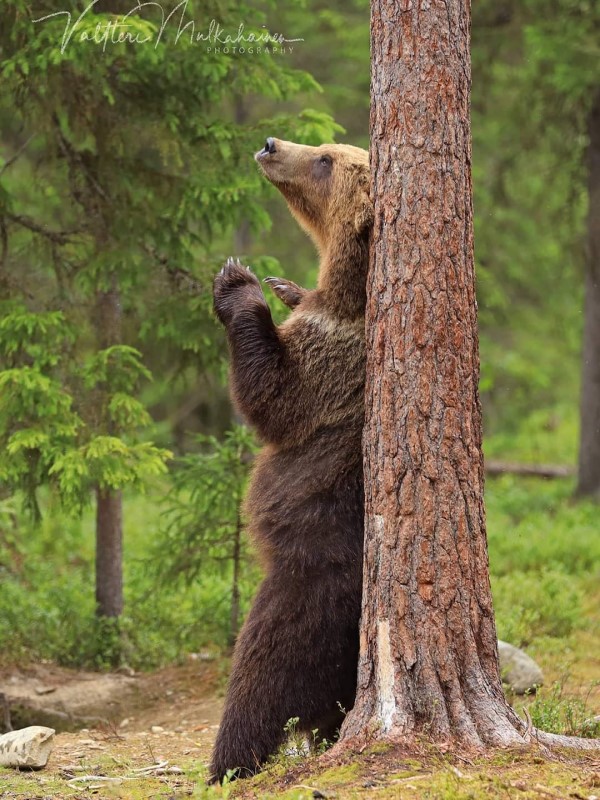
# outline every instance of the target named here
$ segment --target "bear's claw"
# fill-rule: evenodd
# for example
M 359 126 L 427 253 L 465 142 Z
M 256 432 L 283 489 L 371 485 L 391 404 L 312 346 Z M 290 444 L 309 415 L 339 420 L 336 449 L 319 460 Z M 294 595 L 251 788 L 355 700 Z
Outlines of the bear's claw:
M 221 269 L 215 277 L 213 289 L 214 309 L 219 319 L 225 324 L 231 319 L 235 308 L 243 299 L 243 294 L 239 294 L 241 289 L 256 291 L 264 301 L 259 281 L 249 267 L 242 264 L 241 260 L 230 256 L 226 260 Z
M 306 291 L 293 282 L 279 277 L 270 276 L 263 279 L 264 282 L 267 283 L 276 296 L 290 308 L 294 308 L 299 304 L 306 292 Z

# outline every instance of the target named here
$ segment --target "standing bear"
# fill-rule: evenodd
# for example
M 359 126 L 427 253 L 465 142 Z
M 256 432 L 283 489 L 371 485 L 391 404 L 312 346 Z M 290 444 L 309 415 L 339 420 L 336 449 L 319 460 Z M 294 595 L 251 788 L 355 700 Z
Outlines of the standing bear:
M 299 731 L 318 731 L 320 737 L 331 738 L 354 703 L 359 644 L 358 634 L 361 599 L 363 538 L 363 482 L 361 448 L 364 409 L 365 351 L 364 323 L 369 232 L 373 222 L 368 153 L 354 146 L 334 144 L 311 147 L 269 137 L 255 158 L 266 178 L 281 191 L 294 217 L 313 239 L 321 256 L 317 290 L 307 291 L 286 280 L 268 279 L 272 289 L 293 311 L 284 323 L 276 327 L 258 281 L 249 269 L 229 259 L 214 281 L 214 311 L 226 329 L 230 349 L 232 398 L 265 445 L 256 461 L 245 505 L 249 528 L 266 573 L 236 644 L 223 717 L 212 757 L 211 779 L 220 781 L 230 771 L 241 777 L 254 774 L 286 739 L 285 722 L 297 716 Z

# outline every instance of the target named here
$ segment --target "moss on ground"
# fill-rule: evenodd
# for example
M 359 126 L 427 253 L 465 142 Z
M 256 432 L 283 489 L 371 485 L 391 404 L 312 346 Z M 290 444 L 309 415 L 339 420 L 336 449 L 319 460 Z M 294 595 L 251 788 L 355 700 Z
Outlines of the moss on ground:
M 185 774 L 154 777 L 133 777 L 132 765 L 106 757 L 96 763 L 94 773 L 104 777 L 121 778 L 121 782 L 90 781 L 86 783 L 68 784 L 68 773 L 27 772 L 0 769 L 0 797 L 4 800 L 106 800 L 180 800 L 191 797 L 195 800 L 248 800 L 252 799 L 310 800 L 321 795 L 332 800 L 367 800 L 374 798 L 414 800 L 493 800 L 545 798 L 587 800 L 600 795 L 600 753 L 583 755 L 561 752 L 552 761 L 531 749 L 498 751 L 470 760 L 424 750 L 418 759 L 387 744 L 385 749 L 354 755 L 332 764 L 330 757 L 313 757 L 293 765 L 275 764 L 253 779 L 237 781 L 223 787 L 205 786 L 206 770 L 196 761 L 190 760 L 179 763 Z
M 471 760 L 458 759 L 442 754 L 436 756 L 429 753 L 421 760 L 406 757 L 406 753 L 388 745 L 384 752 L 357 755 L 335 766 L 327 766 L 316 758 L 283 776 L 263 773 L 257 786 L 255 779 L 238 783 L 231 790 L 234 798 L 269 800 L 276 798 L 303 800 L 320 796 L 337 800 L 366 800 L 370 798 L 391 798 L 434 800 L 494 800 L 544 798 L 587 800 L 600 794 L 600 751 L 596 757 L 563 752 L 550 761 L 532 749 L 501 751 Z

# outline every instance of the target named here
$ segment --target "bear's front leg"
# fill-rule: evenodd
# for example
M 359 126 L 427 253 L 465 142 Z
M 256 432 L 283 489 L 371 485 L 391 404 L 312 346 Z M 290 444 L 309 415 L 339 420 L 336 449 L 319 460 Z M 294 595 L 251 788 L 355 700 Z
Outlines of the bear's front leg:
M 262 438 L 267 441 L 278 441 L 290 433 L 290 404 L 287 399 L 290 392 L 295 391 L 295 372 L 285 347 L 280 338 L 258 280 L 248 268 L 230 257 L 214 280 L 214 307 L 216 315 L 226 328 L 230 349 L 230 375 L 232 392 L 236 405 L 247 421 L 255 427 Z

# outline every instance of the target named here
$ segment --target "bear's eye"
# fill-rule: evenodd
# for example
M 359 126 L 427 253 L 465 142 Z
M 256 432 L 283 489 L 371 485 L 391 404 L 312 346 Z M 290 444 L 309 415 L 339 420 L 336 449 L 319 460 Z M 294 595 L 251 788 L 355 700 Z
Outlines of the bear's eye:
M 330 178 L 332 174 L 332 157 L 324 153 L 323 155 L 317 156 L 312 163 L 312 173 L 316 179 L 325 180 Z

